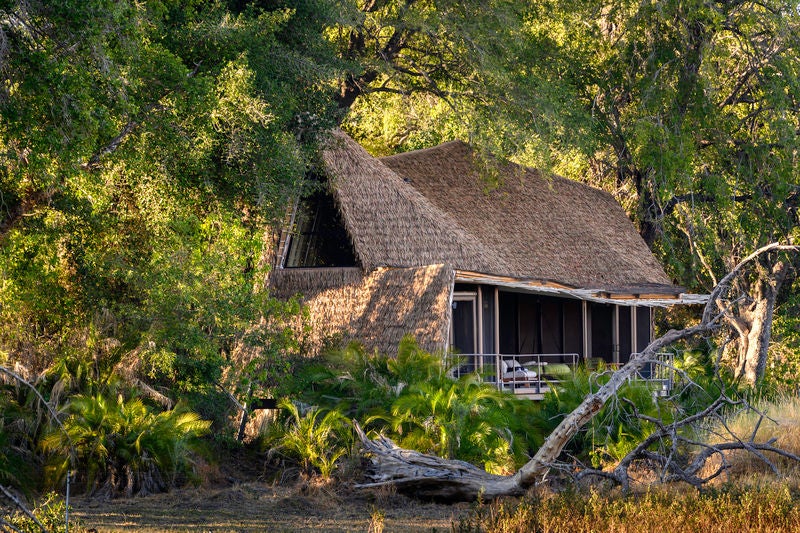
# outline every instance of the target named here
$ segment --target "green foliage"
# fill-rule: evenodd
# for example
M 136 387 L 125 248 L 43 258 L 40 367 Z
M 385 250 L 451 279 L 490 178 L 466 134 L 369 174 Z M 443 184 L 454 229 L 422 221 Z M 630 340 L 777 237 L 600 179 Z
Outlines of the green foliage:
M 800 291 L 796 291 L 800 283 L 796 281 L 787 300 L 779 308 L 783 311 L 776 314 L 773 324 L 772 333 L 774 342 L 767 365 L 765 384 L 765 388 L 775 390 L 779 392 L 795 392 L 800 384 L 800 304 Z
M 207 432 L 210 423 L 200 420 L 197 415 L 180 406 L 172 410 L 155 414 L 138 399 L 126 400 L 120 394 L 116 398 L 99 395 L 74 395 L 66 407 L 70 415 L 63 421 L 63 430 L 57 427 L 42 439 L 41 446 L 52 457 L 47 470 L 49 482 L 56 486 L 73 468 L 78 475 L 78 481 L 84 483 L 87 491 L 92 493 L 101 488 L 112 494 L 145 494 L 163 491 L 174 483 L 177 475 L 186 473 L 189 463 L 193 439 Z
M 25 408 L 24 403 L 20 405 L 19 398 L 12 387 L 4 386 L 0 390 L 0 443 L 0 485 L 13 487 L 28 492 L 33 488 L 33 475 L 38 468 L 35 462 L 31 460 L 31 445 L 35 433 L 33 417 L 31 411 Z
M 297 392 L 306 402 L 334 407 L 350 418 L 358 420 L 365 428 L 385 433 L 403 446 L 444 457 L 461 459 L 481 465 L 493 472 L 509 472 L 526 461 L 530 445 L 543 439 L 537 428 L 529 423 L 534 403 L 501 392 L 475 375 L 452 379 L 440 356 L 421 350 L 413 339 L 406 337 L 399 346 L 396 358 L 378 354 L 367 354 L 358 345 L 351 345 L 346 350 L 329 355 L 326 361 L 310 365 L 301 371 Z
M 396 436 L 401 446 L 451 459 L 460 459 L 483 465 L 490 473 L 508 473 L 514 469 L 515 463 L 512 447 L 513 437 L 509 428 L 511 414 L 510 399 L 491 385 L 483 383 L 478 375 L 468 375 L 455 380 L 444 377 L 433 382 L 413 382 L 392 403 L 387 421 L 392 432 Z
M 325 479 L 330 478 L 335 469 L 340 458 L 347 454 L 353 443 L 353 431 L 347 419 L 336 409 L 329 410 L 311 406 L 302 413 L 298 405 L 284 398 L 279 405 L 288 415 L 270 452 L 279 451 L 299 462 L 302 469 L 307 475 L 317 471 Z
M 0 6 L 0 34 L 3 38 L 0 96 L 0 246 L 0 269 L 4 282 L 0 288 L 0 343 L 13 356 L 40 370 L 77 345 L 89 324 L 127 348 L 145 350 L 150 370 L 181 391 L 201 387 L 217 379 L 237 336 L 271 310 L 263 286 L 263 226 L 281 215 L 286 201 L 312 161 L 315 133 L 334 123 L 329 83 L 338 61 L 321 34 L 321 20 L 289 9 L 266 10 L 252 6 L 238 13 L 213 0 L 187 4 L 96 1 L 65 1 L 56 6 L 13 2 Z M 296 117 L 305 113 L 315 118 L 306 136 L 295 135 Z M 307 40 L 295 42 L 299 23 Z
M 595 466 L 620 460 L 630 451 L 647 435 L 655 429 L 652 423 L 641 420 L 636 414 L 659 417 L 666 423 L 670 423 L 671 411 L 660 404 L 653 396 L 653 392 L 645 382 L 628 382 L 618 392 L 577 436 L 565 447 L 566 451 L 584 459 L 590 459 Z M 609 376 L 601 366 L 596 373 L 582 368 L 577 370 L 570 379 L 546 392 L 535 415 L 536 423 L 545 436 L 550 434 L 566 415 L 573 411 L 591 392 L 596 390 L 608 380 Z
M 445 6 L 382 4 L 369 12 L 340 37 L 359 36 L 380 53 L 393 36 L 404 36 L 411 50 L 403 50 L 400 59 L 384 54 L 378 77 L 364 87 L 345 124 L 353 136 L 378 155 L 431 146 L 457 137 L 498 155 L 601 187 L 614 194 L 638 225 L 643 238 L 660 257 L 671 278 L 695 291 L 706 291 L 745 254 L 761 245 L 796 235 L 798 192 L 794 169 L 800 119 L 797 109 L 800 35 L 796 5 L 782 0 L 714 4 L 699 2 L 640 3 L 636 2 L 509 2 L 492 6 L 490 15 L 471 2 Z M 437 31 L 420 37 L 415 30 L 430 27 Z M 484 32 L 495 36 L 495 46 L 482 39 Z M 434 40 L 426 46 L 410 45 L 426 38 Z M 373 24 L 387 31 L 369 32 Z
M 384 355 L 366 353 L 361 345 L 353 342 L 343 350 L 330 352 L 322 361 L 312 362 L 300 369 L 294 392 L 301 395 L 310 402 L 319 405 L 334 404 L 346 417 L 364 420 L 375 414 L 387 412 L 388 407 L 411 383 L 424 382 L 438 376 L 442 372 L 441 362 L 437 357 L 420 349 L 412 338 L 404 338 L 398 348 L 397 358 Z
M 43 530 L 51 532 L 67 530 L 65 520 L 66 516 L 66 504 L 63 497 L 53 492 L 49 492 L 36 502 L 31 512 L 38 522 L 38 524 L 26 514 L 19 510 L 5 516 L 0 516 L 0 525 L 8 524 L 17 531 L 25 533 L 39 533 Z M 75 517 L 70 517 L 68 530 L 77 533 L 88 531 Z
M 36 393 L 38 389 L 45 392 L 44 397 L 52 399 L 53 405 L 58 404 L 62 383 L 48 384 L 44 378 L 31 376 L 19 365 L 12 367 L 3 366 L 4 370 L 8 371 L 29 382 L 29 386 L 5 372 L 0 377 L 0 484 L 15 488 L 29 496 L 41 488 L 41 480 L 43 460 L 37 449 L 38 443 L 44 433 L 54 425 L 54 417 Z M 33 390 L 31 386 L 39 388 Z

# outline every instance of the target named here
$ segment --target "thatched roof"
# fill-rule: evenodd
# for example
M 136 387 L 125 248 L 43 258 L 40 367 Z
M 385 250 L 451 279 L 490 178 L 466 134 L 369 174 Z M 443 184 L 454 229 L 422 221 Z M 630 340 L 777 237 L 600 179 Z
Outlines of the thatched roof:
M 307 307 L 311 330 L 306 340 L 306 348 L 311 353 L 316 353 L 327 344 L 357 340 L 369 350 L 387 354 L 395 354 L 400 341 L 405 334 L 412 334 L 422 349 L 433 351 L 445 349 L 447 339 L 450 296 L 453 285 L 454 273 L 452 267 L 440 264 L 409 268 L 379 268 L 366 274 L 358 268 L 279 269 L 272 272 L 270 281 L 273 295 L 284 298 L 300 292 Z
M 437 263 L 450 263 L 457 270 L 556 282 L 575 287 L 622 290 L 646 287 L 647 292 L 676 291 L 622 209 L 610 194 L 583 184 L 512 164 L 498 166 L 501 185 L 490 191 L 470 147 L 459 141 L 376 160 L 346 135 L 338 131 L 323 154 L 333 191 L 360 262 L 367 271 L 378 266 L 414 266 Z
M 366 272 L 380 266 L 420 266 L 439 263 L 450 263 L 461 268 L 480 272 L 507 271 L 509 267 L 478 239 L 463 228 L 457 219 L 437 207 L 389 168 L 370 155 L 354 141 L 341 132 L 337 132 L 322 154 L 331 184 L 331 190 L 338 205 L 358 259 Z

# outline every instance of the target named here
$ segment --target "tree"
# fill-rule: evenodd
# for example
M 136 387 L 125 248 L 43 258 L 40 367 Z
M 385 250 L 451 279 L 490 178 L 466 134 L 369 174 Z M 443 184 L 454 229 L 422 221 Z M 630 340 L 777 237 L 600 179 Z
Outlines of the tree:
M 257 336 L 244 334 L 274 307 L 263 288 L 264 266 L 261 262 L 264 226 L 282 214 L 284 204 L 313 160 L 315 133 L 335 123 L 336 111 L 329 88 L 342 68 L 329 42 L 324 38 L 321 21 L 333 16 L 335 5 L 324 1 L 307 3 L 316 16 L 305 20 L 296 9 L 266 9 L 254 3 L 202 1 L 185 4 L 158 1 L 138 2 L 105 0 L 50 2 L 36 0 L 0 2 L 0 277 L 0 348 L 39 371 L 58 358 L 80 352 L 96 357 L 95 341 L 115 343 L 112 365 L 127 356 L 139 362 L 140 376 L 183 391 L 210 391 L 236 346 Z M 278 336 L 265 339 L 275 342 L 268 353 L 281 354 Z M 314 116 L 314 124 L 300 126 L 297 117 Z
M 372 481 L 364 486 L 395 485 L 401 489 L 410 490 L 421 496 L 454 499 L 494 498 L 499 496 L 519 494 L 544 477 L 555 464 L 565 446 L 602 408 L 617 391 L 646 364 L 656 362 L 656 355 L 665 348 L 679 341 L 698 335 L 709 335 L 719 330 L 723 319 L 728 310 L 729 292 L 736 289 L 734 282 L 747 267 L 767 253 L 781 251 L 800 254 L 800 246 L 772 244 L 758 250 L 747 257 L 722 278 L 709 297 L 699 324 L 678 331 L 672 330 L 654 341 L 611 376 L 610 380 L 589 396 L 560 422 L 530 460 L 512 476 L 494 476 L 466 463 L 449 461 L 399 448 L 384 437 L 370 441 L 358 426 L 357 431 L 366 452 L 373 456 L 373 470 L 370 474 Z M 757 454 L 762 450 L 779 453 L 796 460 L 800 458 L 775 448 L 771 442 L 764 443 L 737 441 L 704 448 L 690 468 L 682 469 L 673 455 L 659 456 L 649 453 L 649 447 L 660 439 L 671 439 L 675 446 L 680 439 L 677 433 L 678 429 L 697 422 L 705 416 L 718 413 L 728 399 L 723 394 L 702 412 L 668 424 L 659 419 L 649 418 L 656 426 L 656 430 L 622 460 L 612 474 L 603 474 L 627 486 L 628 479 L 627 470 L 636 457 L 655 457 L 664 463 L 664 469 L 678 471 L 680 479 L 699 486 L 704 480 L 697 474 L 710 455 L 732 449 L 745 449 Z M 588 470 L 592 475 L 602 475 L 598 470 Z M 684 438 L 687 443 L 698 444 Z
M 408 0 L 390 2 L 369 1 L 347 3 L 349 19 L 337 27 L 333 39 L 342 58 L 354 62 L 355 68 L 343 77 L 336 100 L 340 108 L 349 109 L 361 95 L 378 92 L 399 94 L 428 93 L 448 101 L 460 96 L 484 97 L 481 78 L 496 72 L 495 64 L 513 42 L 513 32 L 520 27 L 522 4 L 505 1 L 479 2 L 453 2 L 448 0 L 431 3 Z

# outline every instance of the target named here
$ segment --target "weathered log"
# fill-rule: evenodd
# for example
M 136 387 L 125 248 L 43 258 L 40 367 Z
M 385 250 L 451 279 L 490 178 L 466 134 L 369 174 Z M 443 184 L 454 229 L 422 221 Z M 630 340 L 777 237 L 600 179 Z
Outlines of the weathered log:
M 522 495 L 525 491 L 513 477 L 493 475 L 471 464 L 461 461 L 443 459 L 439 457 L 401 448 L 388 438 L 380 436 L 373 440 L 368 439 L 355 420 L 354 425 L 365 451 L 370 457 L 373 466 L 366 473 L 371 482 L 358 485 L 359 488 L 375 487 L 391 485 L 403 492 L 413 494 L 419 498 L 452 501 L 471 501 L 481 497 L 489 499 L 510 495 Z

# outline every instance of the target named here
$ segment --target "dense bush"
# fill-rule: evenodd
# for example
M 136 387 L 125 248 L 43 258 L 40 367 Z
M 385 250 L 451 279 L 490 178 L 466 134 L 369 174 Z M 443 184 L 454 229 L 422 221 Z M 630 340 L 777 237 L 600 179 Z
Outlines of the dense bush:
M 269 448 L 269 454 L 279 453 L 299 464 L 304 474 L 311 475 L 318 473 L 324 480 L 330 478 L 337 465 L 337 461 L 352 450 L 353 440 L 353 431 L 347 419 L 336 409 L 329 410 L 313 406 L 302 411 L 300 406 L 285 399 L 279 403 L 285 415 L 262 443 Z
M 633 381 L 625 384 L 616 395 L 567 446 L 566 451 L 572 455 L 583 460 L 590 460 L 596 466 L 619 460 L 635 447 L 642 437 L 652 431 L 654 426 L 638 417 L 636 413 L 653 416 L 661 416 L 668 423 L 670 419 L 670 410 L 662 408 L 663 406 L 654 396 L 652 389 L 644 382 Z M 610 374 L 602 366 L 595 371 L 590 371 L 583 367 L 579 367 L 570 378 L 551 388 L 536 405 L 534 417 L 535 423 L 546 436 L 592 392 L 608 381 Z
M 383 433 L 403 446 L 444 457 L 465 460 L 497 473 L 508 473 L 527 461 L 531 448 L 542 440 L 542 434 L 532 417 L 535 407 L 533 403 L 499 391 L 493 385 L 482 383 L 478 375 L 469 375 L 453 380 L 441 356 L 422 351 L 412 339 L 406 338 L 399 344 L 397 357 L 367 353 L 359 346 L 353 345 L 310 364 L 300 372 L 295 393 L 306 403 L 338 409 L 346 417 L 358 420 L 369 431 Z
M 77 395 L 70 399 L 66 409 L 70 414 L 63 422 L 63 427 L 56 427 L 40 441 L 43 450 L 53 456 L 48 466 L 47 476 L 50 483 L 57 487 L 71 469 L 78 475 L 77 481 L 84 484 L 89 493 L 102 489 L 112 494 L 139 495 L 163 491 L 172 485 L 177 475 L 186 472 L 193 439 L 205 433 L 210 423 L 200 420 L 197 415 L 180 406 L 170 411 L 154 413 L 139 399 L 125 400 L 121 394 L 115 398 L 98 394 L 93 396 Z

